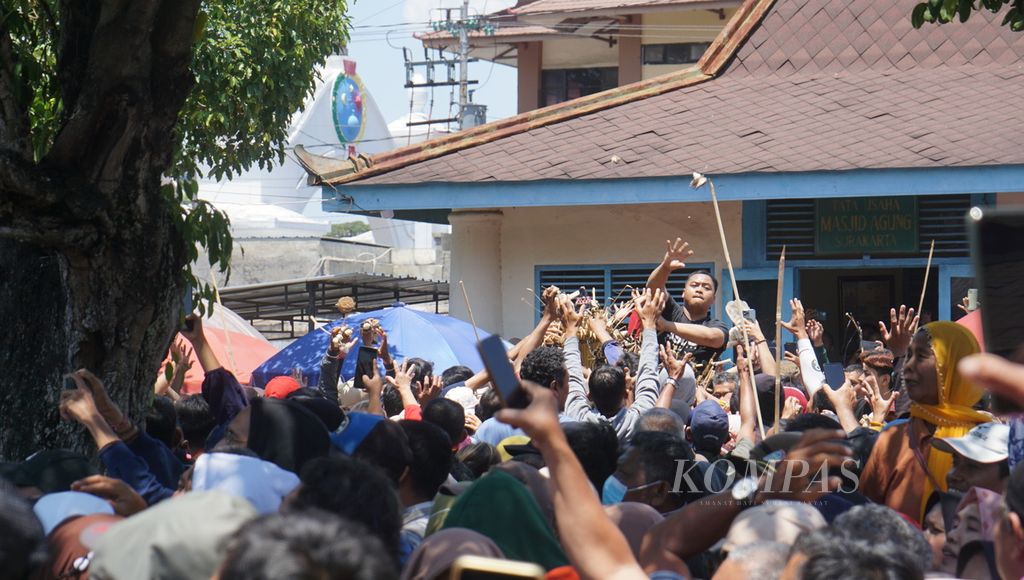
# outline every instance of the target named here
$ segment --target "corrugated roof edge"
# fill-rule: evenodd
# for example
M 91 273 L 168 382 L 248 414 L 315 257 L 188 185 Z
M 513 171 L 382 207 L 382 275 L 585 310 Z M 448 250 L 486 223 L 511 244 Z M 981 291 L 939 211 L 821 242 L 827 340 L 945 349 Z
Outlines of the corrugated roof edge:
M 525 113 L 424 142 L 369 157 L 361 156 L 357 161 L 332 159 L 310 153 L 300 146 L 296 146 L 294 151 L 298 159 L 313 179 L 314 184 L 340 185 L 382 174 L 420 162 L 524 132 L 707 81 L 713 78 L 723 71 L 738 49 L 774 4 L 775 0 L 745 0 L 734 16 L 720 32 L 697 64 L 685 69 Z

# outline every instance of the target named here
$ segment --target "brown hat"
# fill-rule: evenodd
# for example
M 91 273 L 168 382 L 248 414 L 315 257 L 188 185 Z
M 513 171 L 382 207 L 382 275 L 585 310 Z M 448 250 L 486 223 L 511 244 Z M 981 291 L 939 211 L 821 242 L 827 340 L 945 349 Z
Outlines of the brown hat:
M 878 370 L 892 371 L 894 367 L 894 362 L 895 358 L 893 354 L 890 350 L 883 348 L 877 348 L 870 351 L 866 351 L 862 353 L 860 359 L 863 364 Z

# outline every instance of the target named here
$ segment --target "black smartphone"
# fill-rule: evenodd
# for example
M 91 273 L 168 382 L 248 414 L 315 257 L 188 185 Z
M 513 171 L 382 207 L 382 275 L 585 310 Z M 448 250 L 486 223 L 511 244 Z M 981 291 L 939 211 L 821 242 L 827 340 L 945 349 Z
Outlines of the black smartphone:
M 970 209 L 967 218 L 971 247 L 971 252 L 982 315 L 982 322 L 986 351 L 1005 358 L 1013 358 L 1024 343 L 1024 311 L 1019 307 L 1024 296 L 1024 243 L 1024 208 L 974 208 Z M 997 396 L 993 396 L 993 411 L 999 414 L 1024 412 L 1023 408 Z
M 194 308 L 192 286 L 187 286 L 184 291 L 182 299 L 182 312 L 181 316 L 182 322 L 182 328 L 187 331 L 192 332 L 194 325 L 194 321 L 186 318 L 192 314 L 193 314 Z
M 502 340 L 498 335 L 493 335 L 478 343 L 478 349 L 495 389 L 506 408 L 525 408 L 529 403 L 529 398 L 527 392 L 521 388 L 519 380 L 512 366 Z
M 359 347 L 357 354 L 357 358 L 355 374 L 353 383 L 356 388 L 365 390 L 366 387 L 362 378 L 364 376 L 371 377 L 373 376 L 377 358 L 379 355 L 377 349 L 365 345 Z
M 797 342 L 786 342 L 783 346 L 785 352 L 793 354 L 798 354 L 797 346 Z

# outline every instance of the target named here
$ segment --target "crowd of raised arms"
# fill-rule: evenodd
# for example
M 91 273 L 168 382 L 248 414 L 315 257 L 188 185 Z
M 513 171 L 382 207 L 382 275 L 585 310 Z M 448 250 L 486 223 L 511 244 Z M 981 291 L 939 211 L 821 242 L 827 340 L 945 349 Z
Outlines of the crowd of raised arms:
M 642 288 L 615 305 L 600 305 L 583 293 L 544 288 L 538 325 L 507 352 L 529 405 L 508 409 L 487 373 L 460 366 L 440 370 L 421 357 L 395 361 L 380 327 L 333 328 L 315 387 L 282 375 L 258 389 L 241 385 L 214 356 L 197 316 L 170 355 L 176 361 L 191 347 L 205 374 L 201 394 L 179 394 L 185 364 L 158 378 L 149 414 L 128 417 L 108 395 L 101 380 L 85 369 L 72 373 L 58 405 L 62 419 L 82 424 L 96 446 L 94 457 L 60 449 L 41 449 L 22 461 L 3 464 L 0 473 L 0 578 L 388 579 L 509 578 L 806 578 L 1021 578 L 1024 574 L 1024 467 L 1014 466 L 1024 453 L 1016 420 L 990 413 L 990 392 L 1024 404 L 1024 367 L 982 353 L 972 331 L 952 321 L 923 322 L 913 309 L 899 305 L 879 314 L 878 341 L 865 343 L 845 360 L 833 360 L 813 311 L 794 298 L 782 325 L 796 346 L 780 360 L 775 353 L 775 320 L 711 316 L 720 288 L 710 272 L 688 272 L 682 295 L 670 296 L 665 285 L 693 252 L 676 239 Z M 341 363 L 358 339 L 378 349 L 380 365 L 356 384 L 339 380 Z

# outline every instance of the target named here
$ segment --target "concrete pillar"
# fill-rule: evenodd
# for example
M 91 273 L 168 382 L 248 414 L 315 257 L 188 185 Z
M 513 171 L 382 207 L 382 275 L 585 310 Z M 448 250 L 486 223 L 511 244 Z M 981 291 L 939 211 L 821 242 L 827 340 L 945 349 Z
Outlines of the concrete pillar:
M 470 318 L 459 283 L 460 279 L 464 282 L 477 326 L 491 333 L 501 333 L 503 329 L 502 315 L 501 256 L 501 229 L 503 214 L 498 210 L 458 211 L 449 215 L 449 221 L 452 226 L 451 239 L 451 266 L 449 311 L 451 315 L 468 322 Z
M 622 86 L 642 80 L 642 31 L 629 27 L 618 39 L 618 85 Z M 626 18 L 625 24 L 631 25 L 641 23 L 641 16 L 633 15 Z
M 525 42 L 517 44 L 518 106 L 517 112 L 521 113 L 537 109 L 540 105 L 540 95 L 542 68 L 542 42 Z

